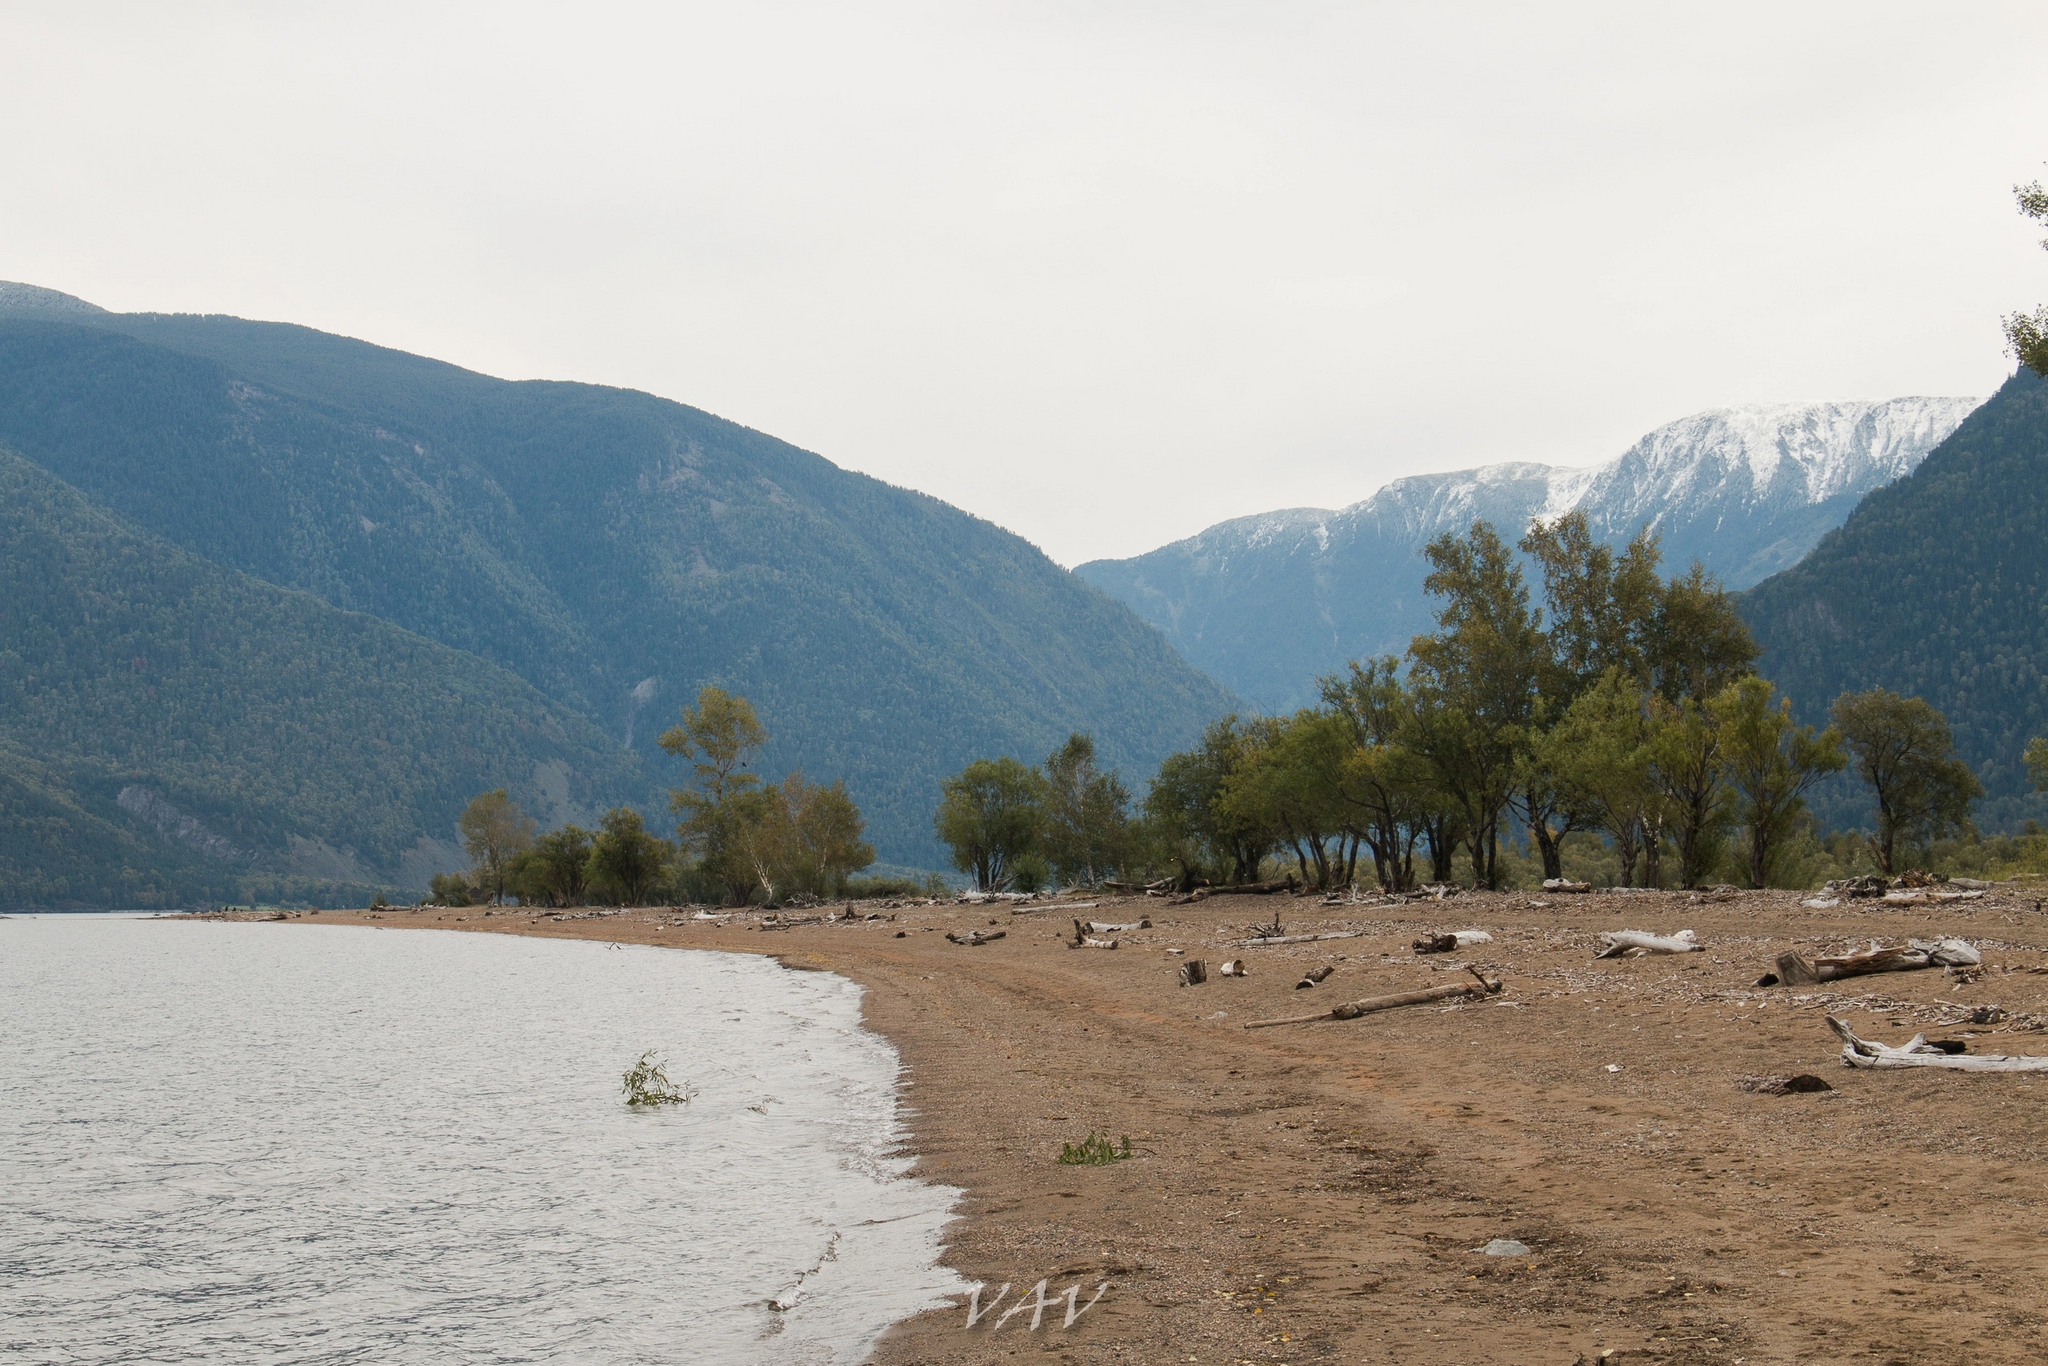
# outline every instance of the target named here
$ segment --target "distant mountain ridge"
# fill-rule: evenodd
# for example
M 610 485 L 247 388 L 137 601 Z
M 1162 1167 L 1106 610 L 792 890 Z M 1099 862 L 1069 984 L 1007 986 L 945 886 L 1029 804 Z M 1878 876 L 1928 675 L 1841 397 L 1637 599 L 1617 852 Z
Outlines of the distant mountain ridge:
M 1825 724 L 1827 707 L 1840 693 L 1880 686 L 1925 700 L 1949 718 L 1958 754 L 1975 770 L 1987 793 L 1975 810 L 1979 823 L 1993 830 L 2048 816 L 2048 797 L 2030 791 L 2022 757 L 2028 739 L 2048 733 L 2048 401 L 2048 380 L 2022 368 L 1903 479 L 1872 492 L 1798 564 L 1743 593 L 1739 607 L 1763 652 L 1756 668 L 1791 699 L 1799 719 Z M 1828 824 L 1869 826 L 1872 819 L 1863 791 L 1846 778 L 1817 789 L 1812 805 Z
M 1400 479 L 1342 510 L 1290 509 L 1236 519 L 1136 558 L 1089 562 L 1074 571 L 1161 628 L 1184 655 L 1227 686 L 1270 708 L 1285 709 L 1309 700 L 1316 675 L 1341 668 L 1350 659 L 1399 652 L 1432 622 L 1420 550 L 1433 537 L 1483 518 L 1516 540 L 1531 520 L 1581 508 L 1598 536 L 1620 545 L 1646 524 L 1660 531 L 1667 570 L 1681 570 L 1697 559 L 1731 588 L 1745 588 L 1796 562 L 1868 492 L 1908 473 L 1982 401 L 1964 398 L 1902 398 L 1884 401 L 1774 405 L 1709 411 L 1659 427 L 1606 464 L 1581 469 L 1515 462 Z
M 1127 609 L 1061 569 L 1023 539 L 922 494 L 890 486 L 713 415 L 643 393 L 581 384 L 506 381 L 308 328 L 214 316 L 110 314 L 49 290 L 0 286 L 0 441 L 138 531 L 214 564 L 460 651 L 481 671 L 514 675 L 549 704 L 611 738 L 619 765 L 569 764 L 589 784 L 588 805 L 630 801 L 665 826 L 659 793 L 682 775 L 654 741 L 701 685 L 714 682 L 752 698 L 773 738 L 761 768 L 773 778 L 801 764 L 813 779 L 844 778 L 869 820 L 868 837 L 886 862 L 931 867 L 940 861 L 930 822 L 940 779 L 981 754 L 1042 757 L 1072 730 L 1092 731 L 1105 758 L 1137 778 L 1236 701 Z M 434 840 L 450 837 L 455 809 L 421 808 Z M 380 876 L 397 877 L 392 846 L 358 851 Z M 528 809 L 554 810 L 531 778 L 510 783 Z M 158 826 L 122 807 L 134 834 Z M 348 781 L 332 768 L 306 780 Z

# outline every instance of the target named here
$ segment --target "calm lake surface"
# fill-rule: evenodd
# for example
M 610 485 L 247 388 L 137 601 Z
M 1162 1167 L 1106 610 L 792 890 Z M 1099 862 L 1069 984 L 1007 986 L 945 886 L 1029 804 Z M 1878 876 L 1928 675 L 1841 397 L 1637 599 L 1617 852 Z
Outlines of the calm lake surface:
M 88 916 L 16 917 L 0 922 L 0 1361 L 71 1363 L 858 1362 L 889 1323 L 934 1304 L 961 1284 L 933 1261 L 955 1192 L 901 1175 L 894 1049 L 859 1026 L 859 987 L 831 974 L 789 972 L 762 958 L 465 933 L 292 924 L 221 924 Z M 622 1106 L 619 1074 L 648 1047 L 699 1091 L 692 1104 L 639 1114 Z

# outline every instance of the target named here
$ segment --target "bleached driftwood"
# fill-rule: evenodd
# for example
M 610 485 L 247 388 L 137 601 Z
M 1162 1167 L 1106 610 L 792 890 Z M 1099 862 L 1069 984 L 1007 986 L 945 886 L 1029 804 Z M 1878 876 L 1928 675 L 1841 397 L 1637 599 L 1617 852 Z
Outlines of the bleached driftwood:
M 1577 882 L 1562 878 L 1545 879 L 1542 885 L 1542 890 L 1548 893 L 1565 894 L 1586 894 L 1592 891 L 1591 883 Z
M 1497 979 L 1487 979 L 1472 969 L 1474 981 L 1366 999 L 1341 1005 L 1326 1011 L 1308 1015 L 1247 1022 L 1246 1029 L 1332 1020 L 1349 1020 L 1369 1013 L 1457 998 L 1478 998 L 1502 991 L 1503 983 Z
M 1180 965 L 1179 973 L 1182 986 L 1202 985 L 1207 979 L 1205 961 L 1200 959 L 1190 959 Z
M 1418 954 L 1445 953 L 1473 945 L 1491 943 L 1493 938 L 1488 932 L 1477 930 L 1431 934 L 1412 942 L 1411 949 Z
M 1293 935 L 1254 937 L 1233 942 L 1233 946 L 1242 948 L 1259 947 L 1362 937 L 1366 931 L 1341 931 L 1334 932 Z
M 1948 1052 L 1929 1043 L 1923 1034 L 1917 1034 L 1903 1046 L 1894 1047 L 1860 1038 L 1841 1020 L 1828 1015 L 1825 1022 L 1843 1042 L 1842 1062 L 1852 1067 L 1877 1069 L 1920 1068 L 1926 1067 L 1975 1072 L 2048 1072 L 2048 1056 L 1971 1055 Z
M 948 941 L 965 946 L 979 946 L 1005 938 L 1008 932 L 1000 930 L 989 932 L 974 930 L 962 935 L 949 932 L 945 937 Z
M 1076 948 L 1108 949 L 1113 950 L 1119 948 L 1119 941 L 1113 938 L 1105 939 L 1083 936 L 1079 942 L 1069 946 Z
M 1629 930 L 1614 932 L 1603 932 L 1600 936 L 1606 946 L 1595 958 L 1615 958 L 1634 952 L 1649 954 L 1674 954 L 1701 951 L 1702 947 L 1694 930 L 1686 929 L 1669 936 L 1663 936 L 1648 932 Z
M 1118 933 L 1152 928 L 1152 923 L 1147 916 L 1137 921 L 1125 923 L 1110 923 L 1094 921 L 1085 922 L 1087 930 L 1097 933 Z
M 1227 960 L 1220 966 L 1220 975 L 1227 977 L 1243 977 L 1248 976 L 1247 966 L 1240 960 Z
M 1906 946 L 1881 947 L 1875 944 L 1867 950 L 1809 961 L 1793 950 L 1782 954 L 1777 959 L 1777 976 L 1784 985 L 1803 985 L 1880 972 L 1920 970 L 1935 967 L 1964 967 L 1981 965 L 1981 953 L 1961 939 L 1946 937 L 1934 940 L 1909 940 Z
M 955 904 L 979 904 L 991 901 L 1017 902 L 1034 900 L 1034 894 L 1018 892 L 995 892 L 967 891 L 955 897 Z

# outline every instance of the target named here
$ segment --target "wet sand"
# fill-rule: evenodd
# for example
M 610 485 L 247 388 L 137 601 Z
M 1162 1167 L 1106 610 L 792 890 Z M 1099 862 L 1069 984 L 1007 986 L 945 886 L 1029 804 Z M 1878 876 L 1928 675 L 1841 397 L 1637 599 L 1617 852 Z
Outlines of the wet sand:
M 1083 918 L 1154 921 L 1110 951 L 1067 949 L 1072 913 L 1057 904 L 892 906 L 882 919 L 763 928 L 759 916 L 706 922 L 686 912 L 382 911 L 294 917 L 757 952 L 862 982 L 868 1023 L 895 1042 L 906 1066 L 906 1120 L 920 1172 L 965 1189 L 944 1258 L 970 1280 L 1013 1290 L 971 1329 L 965 1304 L 906 1321 L 874 1353 L 879 1366 L 1036 1358 L 1065 1362 L 2039 1362 L 2048 1359 L 2048 1258 L 2041 1233 L 2048 1077 L 1846 1069 L 1822 1017 L 1832 1010 L 1862 1035 L 1898 1044 L 1917 1030 L 1970 1041 L 1971 1052 L 2048 1053 L 2048 930 L 2033 895 L 2006 886 L 1980 902 L 1807 909 L 1790 893 L 1534 896 L 1504 893 L 1398 905 L 1324 905 L 1317 898 L 1219 896 L 1191 904 L 1104 899 Z M 1786 947 L 1814 953 L 1941 932 L 1980 944 L 1988 971 L 1971 983 L 1934 969 L 1796 988 L 1752 986 Z M 1498 998 L 1247 1032 L 1244 1023 L 1455 980 L 1469 962 L 1507 983 Z M 1703 953 L 1595 962 L 1599 929 L 1697 930 Z M 1093 1130 L 1131 1138 L 1133 1158 L 1102 1167 L 1058 1165 L 1060 1148 Z M 1229 944 L 1277 911 L 1287 933 L 1363 930 L 1354 938 L 1239 950 Z M 1739 1076 L 1817 1073 L 1832 1092 L 1770 1096 L 1738 1090 Z M 1408 947 L 1424 931 L 1487 929 L 1493 944 L 1422 958 Z M 2004 1023 L 1934 1029 L 1990 1002 L 2008 1012 Z M 1043 1279 L 1048 1309 L 997 1320 Z M 1207 961 L 1207 985 L 1177 984 L 1186 957 Z M 946 941 L 974 927 L 1006 937 L 978 948 Z M 1481 1255 L 1491 1239 L 1520 1240 L 1526 1256 Z M 1084 1307 L 1105 1282 L 1101 1298 L 1066 1327 L 1068 1286 Z M 1304 969 L 1334 966 L 1321 986 L 1296 989 Z M 1219 978 L 1222 961 L 1242 957 L 1250 977 Z

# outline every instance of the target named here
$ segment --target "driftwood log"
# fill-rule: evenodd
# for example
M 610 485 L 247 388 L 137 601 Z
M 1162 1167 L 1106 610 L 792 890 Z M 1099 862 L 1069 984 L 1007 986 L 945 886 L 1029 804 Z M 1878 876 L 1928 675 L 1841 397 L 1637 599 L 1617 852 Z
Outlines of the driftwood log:
M 1474 981 L 1366 999 L 1337 1006 L 1327 1011 L 1301 1016 L 1246 1022 L 1246 1029 L 1332 1020 L 1348 1020 L 1367 1014 L 1408 1006 L 1460 998 L 1479 998 L 1500 992 L 1503 984 L 1500 980 L 1485 978 L 1473 970 Z
M 1334 968 L 1328 964 L 1307 971 L 1296 986 L 1296 990 L 1312 988 L 1333 974 Z
M 1591 883 L 1577 882 L 1562 878 L 1545 879 L 1542 885 L 1543 892 L 1557 894 L 1589 894 L 1592 890 Z
M 1634 952 L 1649 954 L 1673 954 L 1701 951 L 1702 947 L 1694 930 L 1684 929 L 1671 936 L 1661 936 L 1649 932 L 1628 930 L 1616 932 L 1603 932 L 1600 936 L 1605 946 L 1595 959 L 1616 958 Z
M 1149 917 L 1143 917 L 1136 921 L 1125 923 L 1110 923 L 1095 921 L 1085 922 L 1087 931 L 1097 933 L 1118 933 L 1153 928 Z
M 1247 965 L 1240 960 L 1227 960 L 1220 966 L 1220 975 L 1227 977 L 1245 977 L 1249 975 Z
M 1411 949 L 1418 954 L 1448 953 L 1463 947 L 1493 942 L 1490 933 L 1478 930 L 1431 934 L 1412 942 Z
M 1362 937 L 1366 931 L 1339 931 L 1332 932 L 1292 935 L 1258 936 L 1236 941 L 1232 945 L 1241 948 L 1260 947 Z
M 1977 1072 L 2048 1072 L 2048 1056 L 1965 1055 L 1952 1052 L 1926 1040 L 1924 1035 L 1917 1034 L 1903 1046 L 1893 1047 L 1857 1037 L 1843 1021 L 1829 1015 L 1826 1023 L 1843 1042 L 1842 1062 L 1851 1067 L 1876 1069 L 1929 1068 Z
M 1204 984 L 1207 979 L 1206 966 L 1202 959 L 1192 959 L 1181 963 L 1179 971 L 1181 986 L 1194 986 Z
M 1005 938 L 1007 932 L 1000 930 L 989 932 L 974 930 L 962 935 L 949 932 L 945 936 L 948 941 L 965 946 L 979 946 Z
M 1784 985 L 1803 985 L 1880 972 L 1921 970 L 1936 967 L 1964 967 L 1981 965 L 1980 952 L 1962 940 L 1946 937 L 1935 940 L 1909 940 L 1907 946 L 1877 947 L 1845 955 L 1809 960 L 1791 950 L 1777 957 L 1777 976 Z

